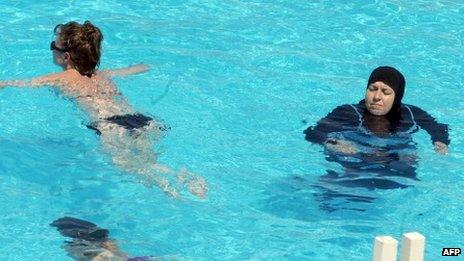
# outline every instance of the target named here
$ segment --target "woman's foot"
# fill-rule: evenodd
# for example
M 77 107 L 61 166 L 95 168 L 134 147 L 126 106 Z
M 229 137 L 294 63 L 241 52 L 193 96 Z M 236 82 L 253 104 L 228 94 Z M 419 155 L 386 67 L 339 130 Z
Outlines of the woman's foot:
M 186 186 L 189 191 L 194 195 L 200 198 L 206 198 L 208 190 L 207 184 L 205 180 L 201 177 L 187 171 L 186 169 L 182 168 L 179 172 L 177 176 L 179 181 Z

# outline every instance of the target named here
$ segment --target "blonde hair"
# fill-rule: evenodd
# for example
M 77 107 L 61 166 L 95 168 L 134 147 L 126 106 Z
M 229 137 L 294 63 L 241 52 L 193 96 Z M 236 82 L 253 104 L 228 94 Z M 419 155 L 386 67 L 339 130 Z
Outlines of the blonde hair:
M 103 39 L 103 36 L 99 28 L 95 26 L 89 21 L 85 21 L 83 25 L 73 21 L 64 24 L 60 24 L 55 27 L 54 32 L 58 37 L 58 40 L 63 47 L 69 54 L 75 68 L 80 74 L 90 77 L 94 74 L 100 62 L 101 52 L 101 43 Z

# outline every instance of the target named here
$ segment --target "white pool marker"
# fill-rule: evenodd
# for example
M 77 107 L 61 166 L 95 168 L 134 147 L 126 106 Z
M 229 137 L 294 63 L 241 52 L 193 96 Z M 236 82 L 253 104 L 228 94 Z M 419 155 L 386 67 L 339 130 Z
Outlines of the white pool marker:
M 425 237 L 419 233 L 417 232 L 410 232 L 412 233 L 407 233 L 403 234 L 402 244 L 402 248 L 401 261 L 423 261 L 424 259 L 425 241 Z
M 392 237 L 390 236 L 379 236 L 375 238 L 373 261 L 396 261 L 397 259 L 397 253 L 398 241 Z

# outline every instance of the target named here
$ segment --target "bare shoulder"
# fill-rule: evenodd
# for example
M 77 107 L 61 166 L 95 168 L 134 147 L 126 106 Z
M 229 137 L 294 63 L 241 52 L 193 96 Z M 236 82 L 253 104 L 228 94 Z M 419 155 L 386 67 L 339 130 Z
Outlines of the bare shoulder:
M 74 78 L 75 80 L 75 75 L 72 71 L 68 70 L 62 72 L 50 74 L 38 77 L 31 80 L 31 85 L 34 86 L 60 86 L 68 84 L 73 81 Z
M 105 70 L 99 70 L 95 72 L 95 75 L 98 80 L 102 80 L 106 81 L 111 79 L 111 76 L 109 72 Z
M 94 74 L 97 78 L 101 79 L 105 79 L 110 78 L 110 73 L 109 75 L 108 71 L 104 70 L 96 70 Z

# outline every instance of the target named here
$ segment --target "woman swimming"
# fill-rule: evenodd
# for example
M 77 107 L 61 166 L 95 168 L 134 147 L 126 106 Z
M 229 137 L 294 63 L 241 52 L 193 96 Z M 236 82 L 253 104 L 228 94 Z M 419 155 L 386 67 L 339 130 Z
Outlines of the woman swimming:
M 95 131 L 99 135 L 103 149 L 110 154 L 114 163 L 126 171 L 140 175 L 147 184 L 155 184 L 168 194 L 174 197 L 179 197 L 179 189 L 184 186 L 188 188 L 191 193 L 199 197 L 206 197 L 207 187 L 205 180 L 184 170 L 179 171 L 176 175 L 169 167 L 156 163 L 157 157 L 153 150 L 153 137 L 159 137 L 160 133 L 165 129 L 164 125 L 149 117 L 136 112 L 128 103 L 118 90 L 111 78 L 115 77 L 141 73 L 148 71 L 148 67 L 142 64 L 115 70 L 97 70 L 100 62 L 102 35 L 101 31 L 89 21 L 82 24 L 72 21 L 65 24 L 59 24 L 54 28 L 55 40 L 49 45 L 53 55 L 54 63 L 62 68 L 62 72 L 38 77 L 30 80 L 16 80 L 0 82 L 0 87 L 12 86 L 21 87 L 31 87 L 50 86 L 56 89 L 65 97 L 76 101 L 79 107 L 88 115 L 91 123 L 86 126 Z
M 52 222 L 50 226 L 55 227 L 62 235 L 72 239 L 65 241 L 64 248 L 67 252 L 69 256 L 75 260 L 84 261 L 102 261 L 106 260 L 117 261 L 139 261 L 162 260 L 166 258 L 150 256 L 129 257 L 129 255 L 120 249 L 116 241 L 116 240 L 109 238 L 109 230 L 102 228 L 91 222 L 84 220 L 71 217 L 62 217 Z
M 330 199 L 341 198 L 349 202 L 368 202 L 375 198 L 368 195 L 355 195 L 352 188 L 361 188 L 370 190 L 381 189 L 404 188 L 410 185 L 404 184 L 408 180 L 417 180 L 415 171 L 417 163 L 416 145 L 411 136 L 422 128 L 431 136 L 431 140 L 436 151 L 441 154 L 447 154 L 450 141 L 448 135 L 448 125 L 437 123 L 433 117 L 418 107 L 401 103 L 405 87 L 405 77 L 395 68 L 385 66 L 376 68 L 371 74 L 366 87 L 365 99 L 356 104 L 343 105 L 338 107 L 318 122 L 316 126 L 305 130 L 305 139 L 310 142 L 325 145 L 326 161 L 339 163 L 343 168 L 343 172 L 328 169 L 326 176 L 321 177 L 319 187 L 324 188 L 325 193 L 319 196 L 325 200 Z M 333 208 L 327 205 L 325 207 L 329 209 Z

